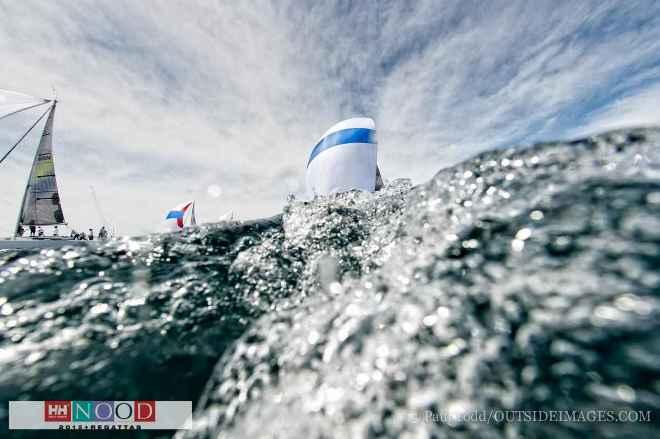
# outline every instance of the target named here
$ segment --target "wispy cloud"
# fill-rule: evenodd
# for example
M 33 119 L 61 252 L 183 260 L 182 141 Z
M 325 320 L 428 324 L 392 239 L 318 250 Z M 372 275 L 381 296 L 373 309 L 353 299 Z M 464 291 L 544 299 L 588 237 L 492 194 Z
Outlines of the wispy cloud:
M 660 125 L 660 82 L 641 90 L 636 93 L 624 96 L 615 100 L 611 103 L 602 108 L 597 109 L 588 115 L 588 123 L 582 126 L 578 126 L 570 134 L 571 137 L 578 137 L 597 133 L 606 130 L 637 126 L 641 126 Z
M 378 123 L 381 166 L 387 178 L 409 176 L 421 182 L 439 169 L 484 149 L 574 134 L 581 128 L 657 122 L 657 110 L 652 106 L 660 78 L 660 5 L 654 1 L 606 2 L 511 2 L 504 3 L 416 1 L 338 2 L 265 1 L 209 3 L 158 1 L 0 2 L 0 86 L 46 97 L 54 84 L 61 101 L 56 118 L 56 157 L 66 214 L 75 227 L 98 223 L 88 186 L 94 185 L 105 213 L 129 233 L 149 231 L 168 208 L 187 198 L 197 198 L 201 218 L 214 221 L 229 209 L 246 218 L 278 212 L 288 192 L 299 192 L 308 151 L 319 135 L 340 118 L 361 114 L 373 115 Z M 10 233 L 35 141 L 0 169 L 1 201 L 10 215 L 0 223 L 0 234 Z M 0 142 L 7 145 L 26 119 L 15 122 L 0 121 Z M 216 199 L 206 193 L 210 184 L 222 187 L 222 195 Z

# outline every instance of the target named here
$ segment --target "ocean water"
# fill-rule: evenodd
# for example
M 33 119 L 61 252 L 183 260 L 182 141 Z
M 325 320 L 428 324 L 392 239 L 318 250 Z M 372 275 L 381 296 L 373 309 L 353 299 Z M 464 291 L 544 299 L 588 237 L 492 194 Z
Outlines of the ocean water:
M 183 233 L 117 240 L 97 247 L 0 254 L 0 399 L 193 400 L 195 408 L 194 430 L 177 433 L 176 438 L 453 438 L 654 437 L 660 430 L 660 129 L 634 129 L 608 133 L 569 143 L 546 143 L 527 148 L 491 151 L 439 172 L 432 180 L 414 188 L 408 180 L 394 180 L 376 194 L 353 192 L 307 202 L 291 200 L 280 216 L 250 223 L 206 225 Z M 508 410 L 620 411 L 652 414 L 645 422 L 526 422 L 470 419 L 473 413 L 503 413 Z M 0 434 L 8 436 L 5 404 L 0 407 Z

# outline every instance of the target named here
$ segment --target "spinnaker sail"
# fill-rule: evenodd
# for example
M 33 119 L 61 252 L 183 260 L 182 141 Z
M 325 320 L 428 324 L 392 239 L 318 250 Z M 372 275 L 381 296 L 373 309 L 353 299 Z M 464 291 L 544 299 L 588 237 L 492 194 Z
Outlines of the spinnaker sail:
M 56 100 L 50 110 L 32 166 L 25 191 L 19 219 L 19 225 L 48 225 L 65 224 L 65 219 L 62 209 L 56 178 L 53 155 L 52 137 Z
M 364 191 L 373 192 L 382 182 L 378 183 L 380 174 L 377 163 L 377 146 L 375 124 L 372 118 L 360 117 L 341 121 L 330 128 L 313 148 L 308 162 L 306 176 L 308 192 L 312 195 L 324 195 L 356 189 Z
M 171 231 L 179 231 L 186 227 L 197 225 L 195 214 L 195 202 L 192 200 L 178 205 L 169 211 L 168 212 L 165 219 L 166 228 Z

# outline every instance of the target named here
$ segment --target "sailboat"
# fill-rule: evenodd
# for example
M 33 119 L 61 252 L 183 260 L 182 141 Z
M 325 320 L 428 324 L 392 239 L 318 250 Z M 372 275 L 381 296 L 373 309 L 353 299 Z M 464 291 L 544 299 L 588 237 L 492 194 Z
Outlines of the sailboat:
M 52 141 L 55 111 L 57 104 L 57 99 L 49 100 L 43 99 L 41 103 L 26 106 L 22 109 L 5 114 L 4 117 L 41 105 L 48 105 L 46 110 L 0 160 L 1 164 L 9 155 L 41 120 L 47 115 L 47 119 L 42 132 L 39 144 L 34 157 L 28 179 L 23 194 L 12 239 L 0 240 L 0 249 L 23 249 L 59 247 L 65 245 L 80 245 L 82 241 L 73 241 L 70 237 L 47 236 L 39 236 L 36 229 L 45 226 L 55 226 L 66 225 L 57 183 L 54 162 Z
M 383 186 L 383 181 L 377 161 L 377 147 L 375 121 L 367 117 L 357 117 L 344 120 L 337 123 L 327 130 L 312 149 L 308 162 L 306 171 L 307 191 L 310 196 L 323 196 L 353 190 L 372 192 L 380 190 Z
M 182 230 L 186 227 L 195 226 L 197 223 L 195 213 L 195 200 L 179 204 L 168 212 L 165 218 L 165 228 L 169 231 L 178 231 Z

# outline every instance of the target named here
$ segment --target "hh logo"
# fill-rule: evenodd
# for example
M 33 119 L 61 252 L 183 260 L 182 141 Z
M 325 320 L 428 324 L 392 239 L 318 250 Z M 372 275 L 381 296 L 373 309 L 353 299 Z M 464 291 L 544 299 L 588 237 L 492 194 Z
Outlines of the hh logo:
M 71 422 L 71 401 L 63 401 L 44 401 L 44 420 L 47 422 Z

